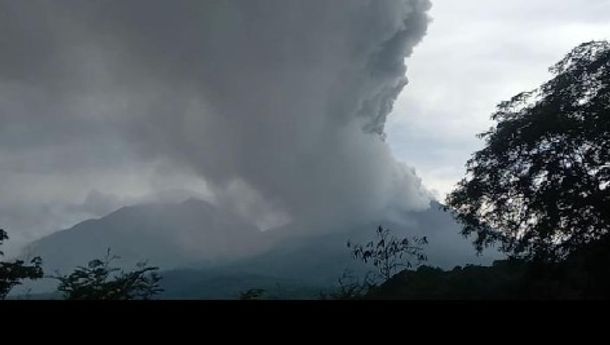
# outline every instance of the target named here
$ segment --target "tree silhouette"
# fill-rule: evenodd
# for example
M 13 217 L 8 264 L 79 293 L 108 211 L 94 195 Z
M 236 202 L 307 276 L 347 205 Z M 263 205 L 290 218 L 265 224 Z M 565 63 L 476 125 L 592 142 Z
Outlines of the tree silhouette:
M 610 43 L 594 41 L 580 45 L 550 69 L 555 77 L 534 91 L 521 93 L 510 100 L 500 104 L 492 118 L 498 124 L 479 136 L 487 142 L 485 148 L 477 152 L 467 164 L 467 175 L 447 198 L 447 207 L 464 227 L 462 232 L 465 236 L 476 234 L 474 243 L 478 252 L 495 243 L 500 243 L 500 249 L 514 257 L 550 261 L 561 260 L 574 250 L 607 234 L 610 226 Z
M 240 293 L 240 300 L 258 300 L 263 298 L 266 292 L 266 290 L 262 289 L 250 289 L 248 290 Z
M 353 300 L 362 299 L 367 294 L 369 290 L 375 286 L 375 283 L 371 276 L 371 272 L 367 273 L 362 280 L 356 275 L 346 269 L 338 280 L 338 289 L 328 294 L 324 293 L 320 294 L 321 299 L 325 300 L 329 299 L 336 300 Z
M 40 257 L 36 257 L 31 260 L 29 266 L 23 260 L 17 260 L 13 262 L 0 262 L 0 300 L 4 300 L 11 290 L 16 286 L 22 284 L 22 281 L 28 279 L 39 279 L 43 277 L 42 261 Z M 6 232 L 2 229 L 0 229 L 0 245 L 9 238 Z M 5 254 L 1 251 L 0 251 L 0 257 Z
M 62 292 L 66 300 L 128 300 L 141 299 L 145 300 L 149 299 L 156 294 L 163 291 L 159 286 L 160 277 L 157 272 L 159 267 L 150 267 L 144 262 L 137 264 L 136 270 L 129 272 L 125 272 L 111 265 L 114 260 L 120 258 L 111 254 L 109 249 L 106 256 L 102 261 L 98 259 L 90 261 L 87 267 L 79 267 L 71 274 L 64 276 L 60 276 L 52 277 L 60 281 L 57 291 Z
M 370 263 L 375 267 L 377 276 L 381 280 L 386 281 L 401 270 L 405 268 L 409 268 L 413 267 L 413 258 L 418 264 L 427 259 L 423 252 L 423 247 L 428 243 L 426 237 L 420 238 L 414 237 L 411 239 L 392 236 L 390 230 L 379 226 L 376 232 L 377 241 L 371 241 L 364 245 L 358 244 L 347 243 L 348 248 L 350 248 L 355 259 L 359 259 L 365 263 Z

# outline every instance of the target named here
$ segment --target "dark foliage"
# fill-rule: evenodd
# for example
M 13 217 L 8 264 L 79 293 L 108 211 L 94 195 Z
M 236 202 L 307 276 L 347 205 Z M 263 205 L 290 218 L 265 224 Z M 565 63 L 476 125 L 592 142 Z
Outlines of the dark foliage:
M 610 42 L 588 42 L 577 47 L 551 69 L 555 77 L 534 91 L 519 94 L 509 101 L 501 103 L 493 117 L 498 124 L 480 136 L 486 140 L 486 147 L 474 155 L 467 165 L 467 176 L 447 199 L 448 208 L 464 226 L 463 235 L 476 235 L 474 245 L 478 251 L 498 242 L 501 250 L 517 258 L 559 261 L 575 250 L 607 234 L 610 226 Z
M 420 238 L 414 237 L 411 239 L 392 236 L 390 230 L 379 226 L 376 232 L 376 240 L 368 243 L 364 245 L 348 242 L 347 246 L 350 248 L 355 259 L 363 261 L 365 263 L 370 263 L 375 267 L 376 271 L 377 277 L 383 281 L 387 280 L 404 268 L 412 268 L 414 259 L 418 264 L 427 259 L 423 252 L 423 248 L 427 243 L 426 237 Z
M 250 289 L 250 290 L 240 293 L 240 300 L 258 300 L 263 298 L 266 292 L 266 290 L 262 289 Z
M 53 277 L 60 281 L 58 291 L 62 293 L 67 300 L 124 300 L 149 299 L 155 295 L 163 291 L 159 286 L 160 277 L 157 272 L 159 268 L 149 266 L 145 263 L 139 263 L 135 271 L 125 272 L 111 265 L 112 261 L 119 258 L 116 256 L 111 256 L 110 249 L 103 261 L 98 259 L 90 261 L 87 267 L 79 267 L 71 274 L 64 276 Z
M 342 275 L 338 280 L 338 288 L 334 291 L 327 293 L 322 292 L 320 295 L 320 299 L 325 300 L 355 300 L 362 299 L 375 284 L 374 280 L 371 278 L 371 274 L 366 274 L 362 280 L 359 277 L 348 270 L 345 270 Z
M 415 271 L 405 270 L 381 286 L 371 289 L 366 298 L 374 299 L 436 300 L 473 299 L 503 299 L 516 297 L 522 277 L 525 273 L 525 265 L 522 261 L 506 262 L 495 262 L 493 267 L 472 266 L 458 267 L 450 271 L 444 271 L 439 268 L 424 266 Z
M 371 289 L 367 295 L 367 299 L 442 300 L 605 300 L 610 298 L 610 237 L 606 236 L 600 240 L 591 243 L 571 253 L 563 262 L 553 262 L 531 261 L 520 259 L 512 259 L 495 262 L 492 267 L 471 266 L 457 267 L 451 271 L 444 271 L 439 268 L 423 266 L 416 271 L 406 270 L 400 273 L 382 285 Z
M 354 244 L 348 241 L 347 246 L 351 251 L 353 258 L 372 265 L 376 270 L 367 273 L 362 279 L 348 270 L 345 270 L 343 274 L 338 280 L 338 289 L 330 294 L 321 293 L 321 299 L 348 300 L 361 299 L 371 291 L 377 285 L 387 281 L 394 275 L 404 268 L 410 268 L 428 259 L 423 252 L 423 247 L 428 243 L 426 237 L 421 238 L 415 237 L 410 239 L 406 238 L 398 238 L 392 235 L 390 230 L 379 226 L 376 232 L 376 239 L 365 244 Z
M 24 279 L 39 279 L 43 277 L 42 261 L 40 257 L 35 257 L 30 261 L 29 265 L 20 259 L 13 262 L 0 262 L 0 300 L 5 299 L 9 292 L 16 286 L 20 285 Z M 0 229 L 0 245 L 9 238 L 6 232 L 2 229 Z M 0 251 L 0 257 L 5 254 L 1 251 Z

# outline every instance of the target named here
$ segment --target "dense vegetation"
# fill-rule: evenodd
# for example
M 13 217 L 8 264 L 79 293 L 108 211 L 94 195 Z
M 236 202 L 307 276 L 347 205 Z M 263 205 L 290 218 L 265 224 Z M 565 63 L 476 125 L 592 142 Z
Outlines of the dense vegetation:
M 534 91 L 519 94 L 509 101 L 501 103 L 492 118 L 498 123 L 480 136 L 486 140 L 486 146 L 467 163 L 467 175 L 447 198 L 447 207 L 463 226 L 463 236 L 475 235 L 475 249 L 480 252 L 486 247 L 496 245 L 509 256 L 508 260 L 496 262 L 492 267 L 458 267 L 449 272 L 429 267 L 421 267 L 416 271 L 404 271 L 369 291 L 366 298 L 384 299 L 610 299 L 610 42 L 588 42 L 577 47 L 551 69 L 555 77 Z
M 97 259 L 90 261 L 86 267 L 77 267 L 71 274 L 62 276 L 50 276 L 60 282 L 56 290 L 65 300 L 124 300 L 149 299 L 163 291 L 158 284 L 161 278 L 157 272 L 159 268 L 150 266 L 145 263 L 138 264 L 135 270 L 126 272 L 111 265 L 113 261 L 120 258 L 111 254 L 109 249 L 106 256 L 103 260 Z M 36 280 L 44 277 L 41 258 L 36 257 L 31 260 L 29 265 L 20 259 L 13 262 L 0 262 L 0 300 L 4 300 L 13 288 L 28 280 Z M 0 246 L 8 237 L 7 233 L 0 228 Z M 55 293 L 44 296 L 50 299 L 55 297 Z
M 20 285 L 24 280 L 31 279 L 39 279 L 43 277 L 42 260 L 38 257 L 34 257 L 28 265 L 23 260 L 18 260 L 11 262 L 0 262 L 0 300 L 5 299 L 9 292 L 16 286 Z M 0 229 L 0 245 L 9 238 L 6 232 L 2 229 Z M 5 254 L 0 250 L 0 257 Z
M 423 265 L 417 271 L 406 270 L 395 276 L 382 285 L 371 289 L 365 298 L 371 299 L 442 300 L 518 299 L 522 300 L 533 299 L 555 300 L 606 299 L 610 297 L 610 237 L 587 245 L 572 253 L 566 260 L 556 263 L 533 262 L 521 259 L 512 259 L 495 262 L 492 267 L 473 266 L 457 267 L 449 272 Z
M 572 252 L 606 235 L 610 230 L 610 132 L 610 43 L 603 41 L 586 43 L 577 47 L 551 69 L 555 77 L 534 91 L 521 93 L 509 101 L 501 103 L 492 118 L 498 124 L 480 136 L 487 142 L 485 148 L 477 152 L 467 164 L 467 175 L 457 188 L 447 199 L 448 208 L 464 226 L 463 235 L 476 235 L 475 244 L 478 251 L 491 244 L 499 244 L 502 250 L 512 256 L 538 260 L 560 261 Z
M 159 286 L 159 282 L 161 278 L 157 272 L 159 268 L 149 266 L 143 262 L 138 264 L 136 269 L 129 272 L 125 272 L 118 268 L 112 266 L 112 262 L 120 257 L 110 255 L 111 254 L 109 249 L 106 256 L 103 260 L 96 259 L 89 262 L 87 267 L 79 267 L 72 273 L 68 275 L 55 277 L 60 283 L 57 289 L 63 296 L 66 300 L 128 300 L 149 299 L 163 291 Z

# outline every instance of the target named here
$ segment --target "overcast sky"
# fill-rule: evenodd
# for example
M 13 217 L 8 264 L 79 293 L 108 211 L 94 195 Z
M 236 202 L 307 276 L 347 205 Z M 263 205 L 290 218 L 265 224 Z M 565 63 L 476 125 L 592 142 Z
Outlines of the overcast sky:
M 220 201 L 251 215 L 265 214 L 265 221 L 274 222 L 288 217 L 369 216 L 394 204 L 402 211 L 421 208 L 430 200 L 411 167 L 439 199 L 463 176 L 466 159 L 481 145 L 475 135 L 490 127 L 489 118 L 497 103 L 540 84 L 549 77 L 546 69 L 576 45 L 589 40 L 610 38 L 610 0 L 434 0 L 427 33 L 407 61 L 409 81 L 385 124 L 386 106 L 403 84 L 401 58 L 423 37 L 427 0 L 326 2 L 322 1 L 288 2 L 276 0 L 257 3 L 251 1 L 218 3 L 182 0 L 168 10 L 168 1 L 101 2 L 0 0 L 0 177 L 0 226 L 8 229 L 17 246 L 87 218 L 102 216 L 118 207 L 147 200 L 152 192 L 177 195 L 179 188 L 203 199 L 221 195 Z M 375 133 L 385 125 L 391 150 L 370 133 L 362 134 L 362 126 Z
M 408 76 L 410 83 L 399 97 L 387 128 L 389 141 L 397 157 L 415 168 L 427 187 L 435 190 L 437 197 L 443 197 L 464 174 L 464 164 L 473 152 L 481 147 L 481 141 L 474 136 L 492 126 L 489 118 L 498 103 L 519 93 L 536 87 L 549 78 L 548 67 L 559 61 L 570 49 L 584 41 L 610 39 L 610 0 L 433 0 L 431 15 L 434 20 L 429 27 L 427 35 L 408 61 Z

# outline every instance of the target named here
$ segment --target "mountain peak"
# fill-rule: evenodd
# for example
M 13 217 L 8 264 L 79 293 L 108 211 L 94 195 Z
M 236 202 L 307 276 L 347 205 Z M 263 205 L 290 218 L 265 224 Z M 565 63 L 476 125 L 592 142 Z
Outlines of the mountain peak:
M 217 209 L 214 205 L 206 201 L 193 198 L 180 203 L 151 203 L 124 207 L 102 218 L 84 221 L 67 230 L 57 232 L 33 243 L 28 249 L 28 254 L 44 257 L 46 266 L 52 271 L 58 269 L 70 269 L 75 266 L 85 264 L 91 259 L 103 257 L 109 247 L 127 266 L 143 260 L 165 268 L 188 264 L 192 262 L 227 260 L 257 252 L 262 245 L 263 238 L 256 227 Z

